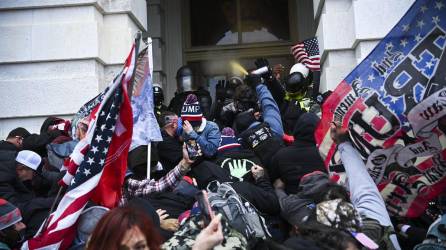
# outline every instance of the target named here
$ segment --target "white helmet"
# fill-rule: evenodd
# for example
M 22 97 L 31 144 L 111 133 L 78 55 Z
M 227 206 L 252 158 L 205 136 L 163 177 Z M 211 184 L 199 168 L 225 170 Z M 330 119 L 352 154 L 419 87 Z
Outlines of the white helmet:
M 301 73 L 304 78 L 307 78 L 309 74 L 309 70 L 305 65 L 301 63 L 296 63 L 298 64 L 294 64 L 290 70 L 290 75 L 297 72 L 297 73 Z

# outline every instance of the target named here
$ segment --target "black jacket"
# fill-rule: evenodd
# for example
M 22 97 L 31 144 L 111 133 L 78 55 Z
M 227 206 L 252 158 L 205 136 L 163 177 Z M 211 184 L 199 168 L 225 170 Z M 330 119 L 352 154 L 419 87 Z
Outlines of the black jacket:
M 238 136 L 244 148 L 251 149 L 260 160 L 263 166 L 268 172 L 272 171 L 273 166 L 272 161 L 273 156 L 284 146 L 282 139 L 272 135 L 272 132 L 267 123 L 261 123 L 246 130 L 240 134 Z M 261 138 L 263 139 L 258 139 L 257 133 L 261 132 L 270 131 L 264 134 L 268 135 Z
M 27 227 L 26 232 L 26 237 L 31 237 L 36 233 L 47 215 L 54 200 L 54 197 L 37 197 L 35 192 L 32 189 L 32 185 L 30 182 L 26 183 L 21 182 L 16 176 L 15 171 L 15 164 L 0 168 L 0 197 L 7 200 L 19 208 L 22 214 L 23 220 Z
M 19 149 L 13 144 L 7 141 L 2 140 L 1 142 L 0 140 L 0 151 L 12 151 L 17 152 Z
M 181 161 L 182 157 L 182 142 L 178 138 L 169 136 L 165 131 L 161 131 L 163 141 L 157 143 L 157 148 L 159 160 L 163 167 L 163 172 L 164 174 L 168 172 L 172 169 Z
M 248 173 L 253 165 L 262 165 L 260 159 L 256 156 L 254 152 L 248 149 L 239 148 L 235 150 L 228 150 L 218 153 L 217 158 L 214 162 L 228 173 L 230 174 L 232 181 L 241 181 L 245 180 L 244 176 L 237 176 L 244 172 Z M 236 168 L 244 168 L 243 171 L 237 171 Z
M 1 141 L 0 144 L 0 181 L 3 179 L 7 179 L 15 176 L 16 175 L 15 168 L 16 163 L 15 160 L 18 150 L 13 144 L 6 141 Z
M 290 135 L 293 134 L 294 128 L 300 116 L 306 112 L 305 110 L 301 108 L 299 101 L 295 100 L 284 100 L 281 105 L 280 108 L 282 119 L 283 126 L 284 130 L 285 133 Z
M 276 215 L 280 213 L 280 206 L 279 201 L 271 184 L 268 178 L 262 177 L 253 183 L 244 181 L 245 182 L 235 182 L 230 184 L 238 194 L 242 197 L 249 201 L 259 211 L 264 214 L 272 215 Z
M 314 132 L 320 119 L 315 114 L 309 113 L 305 113 L 299 118 L 294 131 L 294 135 L 295 141 L 292 145 L 282 149 L 273 157 L 272 162 L 273 165 L 272 172 L 270 173 L 272 181 L 280 177 L 287 187 L 285 189 L 288 194 L 297 193 L 300 179 L 303 175 L 319 170 L 325 172 L 325 169 L 323 161 L 316 146 L 314 136 Z
M 188 176 L 196 179 L 199 189 L 206 189 L 208 184 L 213 181 L 219 181 L 220 183 L 227 182 L 231 182 L 230 173 L 213 162 L 207 161 L 202 161 L 191 167 L 191 171 L 189 171 Z

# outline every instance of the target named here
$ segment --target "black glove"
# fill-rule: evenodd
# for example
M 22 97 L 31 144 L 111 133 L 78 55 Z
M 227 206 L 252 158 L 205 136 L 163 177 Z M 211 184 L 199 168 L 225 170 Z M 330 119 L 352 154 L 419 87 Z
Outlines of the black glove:
M 256 62 L 254 62 L 258 70 L 258 68 L 261 68 L 265 66 L 269 67 L 269 63 L 267 59 L 263 58 L 259 58 L 254 61 Z
M 323 103 L 327 100 L 330 95 L 331 95 L 332 91 L 328 90 L 330 91 L 327 91 L 323 93 L 318 93 L 318 96 L 317 94 L 315 102 L 322 106 Z
M 257 75 L 251 74 L 247 76 L 246 76 L 245 80 L 248 86 L 252 87 L 254 89 L 260 84 L 262 83 L 261 77 Z

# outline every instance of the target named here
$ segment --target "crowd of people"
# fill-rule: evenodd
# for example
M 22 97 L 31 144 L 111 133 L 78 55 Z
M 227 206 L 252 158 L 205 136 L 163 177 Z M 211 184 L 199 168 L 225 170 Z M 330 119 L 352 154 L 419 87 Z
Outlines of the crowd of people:
M 348 131 L 335 122 L 331 126 L 331 138 L 336 143 L 347 177 L 346 185 L 338 184 L 328 173 L 317 147 L 314 134 L 320 120 L 320 107 L 330 92 L 318 95 L 311 89 L 312 73 L 302 64 L 294 65 L 287 76 L 282 76 L 271 67 L 265 59 L 257 59 L 256 66 L 262 73 L 231 77 L 217 85 L 215 97 L 199 85 L 199 80 L 189 66 L 182 67 L 177 74 L 178 91 L 168 106 L 164 105 L 164 95 L 161 86 L 154 86 L 155 111 L 164 141 L 154 143 L 149 153 L 144 145 L 129 151 L 126 177 L 119 206 L 111 209 L 89 202 L 78 220 L 77 233 L 70 249 L 299 249 L 446 249 L 446 195 L 439 195 L 421 218 L 390 217 L 377 186 L 367 172 L 363 159 L 349 141 Z M 39 134 L 32 134 L 21 127 L 12 130 L 0 145 L 0 249 L 17 249 L 25 240 L 35 236 L 51 209 L 60 200 L 59 183 L 66 173 L 62 163 L 73 151 L 77 143 L 85 137 L 89 126 L 89 119 L 83 119 L 74 124 L 56 117 L 49 117 L 43 124 Z M 151 178 L 147 179 L 147 164 L 150 164 Z M 151 154 L 151 162 L 147 162 L 147 154 Z

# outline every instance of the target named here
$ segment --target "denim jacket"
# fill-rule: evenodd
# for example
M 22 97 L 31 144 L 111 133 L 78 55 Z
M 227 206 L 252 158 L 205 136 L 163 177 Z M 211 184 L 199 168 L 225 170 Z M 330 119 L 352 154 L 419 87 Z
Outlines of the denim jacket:
M 215 122 L 207 121 L 204 117 L 200 127 L 196 132 L 195 130 L 188 134 L 183 131 L 182 135 L 185 141 L 192 139 L 196 140 L 199 145 L 204 156 L 208 157 L 212 157 L 217 151 L 221 138 L 221 134 L 219 128 Z
M 267 87 L 263 84 L 259 84 L 256 88 L 257 96 L 261 105 L 262 115 L 264 122 L 268 124 L 276 137 L 282 138 L 284 134 L 283 126 L 279 108 Z M 261 123 L 259 122 L 255 122 L 248 127 L 251 128 Z

